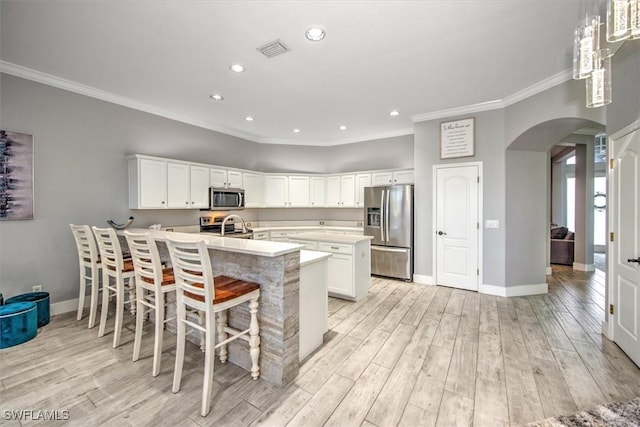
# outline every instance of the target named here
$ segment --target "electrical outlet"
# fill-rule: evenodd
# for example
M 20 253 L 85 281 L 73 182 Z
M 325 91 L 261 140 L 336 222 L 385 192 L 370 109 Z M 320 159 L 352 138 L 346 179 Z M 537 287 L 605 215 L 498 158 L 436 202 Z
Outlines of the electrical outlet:
M 363 226 L 363 222 L 357 222 L 357 226 Z
M 325 222 L 323 221 L 319 221 L 319 225 L 323 226 L 324 224 L 325 226 Z
M 42 285 L 35 285 L 31 287 L 33 292 L 38 292 L 42 291 Z

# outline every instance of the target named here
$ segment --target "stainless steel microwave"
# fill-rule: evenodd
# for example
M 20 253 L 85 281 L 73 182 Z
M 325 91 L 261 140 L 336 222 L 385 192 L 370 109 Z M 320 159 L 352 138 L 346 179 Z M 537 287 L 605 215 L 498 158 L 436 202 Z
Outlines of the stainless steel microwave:
M 222 188 L 210 187 L 209 208 L 211 210 L 233 210 L 244 209 L 245 205 L 245 193 L 244 189 L 230 188 Z

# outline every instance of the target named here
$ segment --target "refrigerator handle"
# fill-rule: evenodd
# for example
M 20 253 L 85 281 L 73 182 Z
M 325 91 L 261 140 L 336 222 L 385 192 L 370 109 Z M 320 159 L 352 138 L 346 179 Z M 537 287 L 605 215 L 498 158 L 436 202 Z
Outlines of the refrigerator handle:
M 380 231 L 381 235 L 380 237 L 382 242 L 386 241 L 385 240 L 385 210 L 386 212 L 384 201 L 385 203 L 385 191 L 386 190 L 382 189 L 381 194 L 381 199 L 380 204 L 381 208 L 380 217 Z
M 385 213 L 386 218 L 385 219 L 385 226 L 386 242 L 389 242 L 389 217 L 390 195 L 390 191 L 388 188 L 387 190 L 385 190 L 386 194 Z

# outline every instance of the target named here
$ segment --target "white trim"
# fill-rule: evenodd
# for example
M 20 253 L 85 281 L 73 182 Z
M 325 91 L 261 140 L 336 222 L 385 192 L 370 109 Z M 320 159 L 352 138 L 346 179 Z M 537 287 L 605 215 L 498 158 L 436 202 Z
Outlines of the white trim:
M 595 267 L 594 264 L 586 264 L 574 262 L 572 266 L 574 270 L 589 272 L 595 271 Z
M 636 130 L 640 129 L 640 119 L 639 119 L 612 134 L 608 136 L 608 140 L 610 141 L 619 139 L 635 131 Z
M 483 284 L 480 285 L 478 291 L 480 293 L 504 297 L 528 296 L 531 295 L 544 294 L 548 293 L 548 283 L 542 283 L 540 284 L 530 284 L 506 287 Z
M 462 162 L 434 164 L 432 168 L 432 195 L 434 202 L 432 205 L 432 246 L 433 250 L 432 255 L 432 264 L 433 278 L 434 284 L 437 279 L 437 273 L 436 250 L 437 244 L 435 231 L 437 227 L 436 221 L 437 213 L 437 202 L 435 204 L 437 192 L 437 171 L 440 169 L 477 166 L 479 179 L 478 188 L 478 225 L 479 223 L 478 233 L 477 252 L 479 273 L 477 277 L 477 285 L 478 289 L 469 289 L 478 291 L 483 281 L 483 228 L 484 221 L 483 216 L 483 187 L 484 183 L 483 172 L 483 161 L 475 162 Z
M 429 285 L 434 285 L 434 281 L 432 276 L 422 275 L 418 274 L 414 274 L 413 277 L 413 282 L 415 283 Z
M 505 97 L 506 98 L 443 110 L 411 116 L 411 120 L 415 123 L 456 116 L 481 112 L 500 109 L 507 107 L 572 79 L 572 69 L 567 69 L 547 78 L 528 87 Z
M 399 136 L 414 135 L 414 127 L 410 128 L 400 129 L 396 130 L 371 134 L 353 138 L 339 139 L 331 141 L 299 140 L 294 140 L 271 138 L 262 138 L 254 137 L 251 141 L 267 144 L 295 145 L 310 146 L 334 146 L 375 140 L 395 137 Z
M 546 275 L 552 275 L 552 267 L 548 266 L 547 268 L 546 266 Z
M 50 304 L 50 313 L 52 316 L 66 313 L 73 312 L 77 311 L 78 307 L 78 298 L 70 300 L 62 301 L 55 303 Z M 89 307 L 88 303 L 90 299 L 86 298 L 84 307 Z
M 602 334 L 608 339 L 612 341 L 614 341 L 613 325 L 613 322 L 609 323 L 608 320 L 604 320 L 602 324 Z M 612 316 L 607 313 L 607 317 L 612 317 Z

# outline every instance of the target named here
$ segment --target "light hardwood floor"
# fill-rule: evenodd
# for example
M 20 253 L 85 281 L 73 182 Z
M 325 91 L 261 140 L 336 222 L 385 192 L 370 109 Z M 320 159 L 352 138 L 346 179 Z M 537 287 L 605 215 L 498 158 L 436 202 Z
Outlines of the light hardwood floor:
M 57 424 L 94 425 L 338 426 L 444 426 L 463 425 L 486 426 L 517 425 L 586 408 L 609 401 L 640 396 L 640 371 L 617 346 L 600 335 L 604 301 L 604 277 L 602 273 L 580 273 L 564 267 L 554 267 L 547 295 L 506 299 L 443 287 L 421 285 L 373 278 L 369 297 L 357 303 L 330 298 L 330 330 L 325 336 L 326 345 L 306 359 L 296 380 L 286 388 L 276 388 L 262 380 L 252 381 L 248 373 L 233 365 L 216 363 L 213 409 L 206 419 L 199 416 L 203 355 L 195 345 L 187 349 L 182 390 L 177 394 L 171 393 L 175 338 L 167 331 L 160 377 L 152 378 L 152 329 L 145 332 L 140 362 L 131 362 L 133 318 L 128 319 L 121 348 L 112 349 L 110 334 L 98 340 L 96 329 L 86 329 L 86 318 L 76 323 L 73 313 L 56 317 L 31 342 L 0 352 L 0 423 L 17 424 L 5 420 L 4 410 L 69 410 L 70 420 Z

